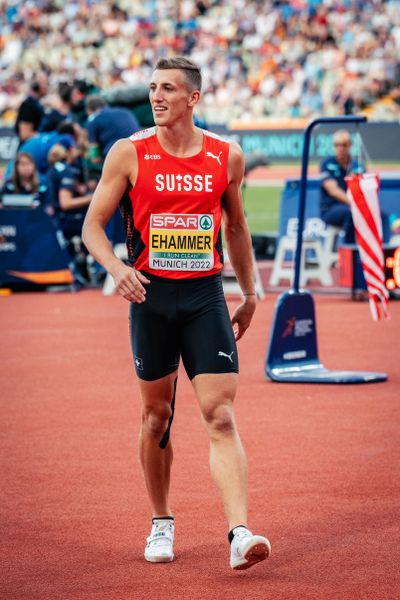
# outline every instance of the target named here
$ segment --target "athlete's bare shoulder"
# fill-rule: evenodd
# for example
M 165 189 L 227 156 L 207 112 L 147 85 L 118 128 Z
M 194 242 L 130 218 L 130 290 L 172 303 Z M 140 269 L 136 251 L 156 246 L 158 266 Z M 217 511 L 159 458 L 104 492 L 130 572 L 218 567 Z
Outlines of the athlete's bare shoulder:
M 123 159 L 125 157 L 129 157 L 136 156 L 136 149 L 130 138 L 122 138 L 114 143 L 107 155 L 113 158 Z
M 238 143 L 234 141 L 230 141 L 229 143 L 230 149 L 230 156 L 234 159 L 239 160 L 244 157 L 243 156 L 243 151 L 239 144 Z
M 110 173 L 124 175 L 130 178 L 134 177 L 137 170 L 137 154 L 135 146 L 129 138 L 123 138 L 114 143 L 107 155 L 104 165 L 103 171 Z
M 229 156 L 228 163 L 229 177 L 230 181 L 239 181 L 239 184 L 242 180 L 244 175 L 244 155 L 242 150 L 238 143 L 231 141 L 229 144 Z

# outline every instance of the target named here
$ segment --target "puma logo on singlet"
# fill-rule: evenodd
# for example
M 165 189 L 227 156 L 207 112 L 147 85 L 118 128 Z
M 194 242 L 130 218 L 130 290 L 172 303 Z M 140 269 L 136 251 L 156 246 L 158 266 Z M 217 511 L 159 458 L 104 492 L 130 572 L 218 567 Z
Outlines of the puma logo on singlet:
M 221 167 L 222 165 L 220 158 L 223 151 L 219 152 L 218 156 L 215 155 L 211 152 L 207 151 L 206 156 L 209 157 L 213 158 L 218 162 Z
M 218 354 L 218 356 L 222 356 L 227 358 L 233 363 L 232 355 L 234 354 L 234 351 L 229 354 L 229 355 L 221 351 L 219 351 Z

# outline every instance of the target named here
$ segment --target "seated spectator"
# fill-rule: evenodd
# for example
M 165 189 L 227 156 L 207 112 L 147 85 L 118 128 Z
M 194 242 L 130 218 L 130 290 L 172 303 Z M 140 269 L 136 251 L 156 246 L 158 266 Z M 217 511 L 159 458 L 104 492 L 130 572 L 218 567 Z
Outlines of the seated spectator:
M 350 133 L 346 130 L 337 130 L 333 137 L 334 150 L 335 154 L 322 162 L 320 167 L 321 175 L 321 187 L 320 206 L 321 218 L 328 225 L 339 227 L 344 230 L 344 242 L 350 244 L 355 244 L 355 232 L 350 205 L 350 201 L 347 195 L 347 188 L 345 180 L 346 176 L 365 172 L 365 167 L 356 160 L 352 158 L 350 153 L 351 147 L 351 138 Z M 382 212 L 383 240 L 387 241 L 390 235 L 388 217 Z
M 253 115 L 278 117 L 293 115 L 356 113 L 361 109 L 378 113 L 379 119 L 392 120 L 400 116 L 400 106 L 390 91 L 398 85 L 399 14 L 397 1 L 372 0 L 335 2 L 312 1 L 262 2 L 239 0 L 168 2 L 118 2 L 84 0 L 69 2 L 25 2 L 16 0 L 8 3 L 13 9 L 3 11 L 1 37 L 0 110 L 13 115 L 20 103 L 27 75 L 45 70 L 49 75 L 50 88 L 59 91 L 61 105 L 53 107 L 82 125 L 86 119 L 85 98 L 96 89 L 111 90 L 115 88 L 134 88 L 148 81 L 153 63 L 159 55 L 188 54 L 202 67 L 204 75 L 204 111 L 208 123 L 224 123 L 237 118 L 245 120 Z M 132 104 L 125 105 L 133 110 L 144 128 L 153 125 L 148 101 Z M 318 90 L 302 102 L 301 88 L 315 83 Z M 42 125 L 47 130 L 57 121 L 58 115 L 53 111 Z M 178 8 L 174 12 L 165 7 L 175 4 Z
M 44 108 L 40 101 L 47 93 L 48 89 L 48 79 L 47 74 L 43 72 L 39 72 L 33 79 L 30 84 L 30 92 L 26 98 L 19 107 L 16 119 L 15 129 L 21 143 L 35 135 L 39 128 L 44 115 Z
M 351 174 L 364 172 L 364 167 L 351 157 L 350 153 L 351 145 L 351 137 L 348 131 L 344 130 L 338 130 L 333 137 L 333 141 L 335 154 L 322 162 L 320 167 L 321 175 L 321 190 L 320 207 L 322 220 L 328 225 L 341 227 L 345 234 L 344 243 L 355 243 L 355 235 L 350 206 L 350 202 L 346 192 L 347 189 L 345 181 L 345 177 Z
M 53 100 L 54 94 L 50 101 L 47 101 L 44 107 L 44 115 L 41 121 L 39 129 L 40 133 L 48 133 L 57 130 L 60 125 L 66 121 L 68 117 L 66 113 L 62 112 L 60 102 L 57 106 L 57 101 Z
M 74 122 L 78 124 L 82 127 L 84 127 L 88 117 L 85 105 L 85 100 L 88 95 L 96 92 L 96 88 L 92 84 L 80 79 L 75 79 L 72 83 L 62 84 L 59 89 L 60 98 L 68 108 L 68 117 Z
M 321 94 L 315 81 L 311 80 L 306 83 L 305 89 L 299 100 L 300 110 L 301 116 L 310 117 L 317 116 L 321 114 L 323 110 L 323 102 Z
M 79 151 L 72 139 L 68 144 L 56 144 L 50 150 L 48 156 L 50 167 L 47 173 L 47 179 L 49 190 L 49 202 L 53 209 L 55 215 L 67 241 L 71 240 L 75 235 L 80 237 L 83 222 L 86 212 L 87 207 L 91 200 L 93 194 L 87 194 L 82 183 L 79 182 L 71 165 L 78 157 Z
M 37 133 L 32 137 L 21 144 L 20 151 L 30 154 L 34 161 L 37 169 L 42 177 L 47 173 L 49 166 L 48 159 L 47 159 L 49 150 L 56 144 L 68 144 L 72 139 L 72 142 L 76 141 L 76 135 L 75 128 L 78 125 L 65 121 L 58 126 L 57 131 Z M 13 168 L 14 160 L 8 163 L 6 168 L 5 177 L 8 178 Z
M 48 158 L 50 166 L 47 176 L 49 191 L 49 200 L 53 213 L 56 226 L 61 230 L 67 243 L 67 249 L 73 261 L 71 266 L 75 281 L 79 285 L 86 285 L 90 279 L 87 268 L 87 252 L 81 241 L 81 231 L 87 208 L 93 195 L 87 192 L 83 184 L 79 182 L 76 172 L 72 165 L 79 156 L 79 150 L 73 139 L 67 144 L 55 144 L 49 152 Z
M 87 98 L 86 103 L 86 108 L 88 115 L 87 127 L 90 146 L 89 149 L 89 155 L 93 161 L 102 162 L 113 144 L 120 139 L 128 137 L 140 129 L 139 124 L 132 112 L 125 108 L 109 107 L 101 97 L 97 95 L 92 95 Z
M 35 163 L 31 155 L 25 152 L 19 152 L 15 158 L 14 165 L 11 172 L 10 177 L 6 179 L 0 192 L 1 196 L 5 194 L 10 195 L 34 195 L 39 203 L 46 208 L 48 196 L 48 188 L 45 182 L 40 180 L 39 174 L 36 168 Z
M 76 122 L 68 121 L 64 121 L 58 128 L 58 133 L 62 135 L 59 140 L 53 143 L 62 144 L 68 151 L 72 145 L 76 146 L 74 153 L 75 158 L 69 163 L 73 171 L 78 184 L 85 186 L 85 194 L 88 186 L 87 182 L 88 178 L 88 168 L 86 163 L 89 143 L 88 145 L 87 131 Z M 89 189 L 93 191 L 95 186 Z

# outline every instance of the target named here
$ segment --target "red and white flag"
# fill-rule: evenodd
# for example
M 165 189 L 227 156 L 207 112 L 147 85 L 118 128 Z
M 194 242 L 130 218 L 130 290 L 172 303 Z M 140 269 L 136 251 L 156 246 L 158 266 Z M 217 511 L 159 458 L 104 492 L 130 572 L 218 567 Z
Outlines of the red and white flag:
M 371 173 L 364 173 L 350 176 L 346 178 L 347 194 L 350 200 L 351 211 L 356 234 L 356 238 L 360 254 L 363 271 L 368 290 L 370 307 L 373 319 L 389 318 L 388 305 L 389 293 L 385 285 L 384 266 L 384 256 L 382 244 L 382 225 L 378 194 L 380 183 L 378 175 Z

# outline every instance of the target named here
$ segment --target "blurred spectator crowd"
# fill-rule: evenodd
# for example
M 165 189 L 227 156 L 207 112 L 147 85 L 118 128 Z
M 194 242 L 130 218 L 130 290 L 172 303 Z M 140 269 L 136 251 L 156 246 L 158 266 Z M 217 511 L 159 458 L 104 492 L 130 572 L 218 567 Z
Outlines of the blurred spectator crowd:
M 100 174 L 103 161 L 111 146 L 119 139 L 126 138 L 139 129 L 140 125 L 132 111 L 122 107 L 109 107 L 100 95 L 82 93 L 81 81 L 75 81 L 63 88 L 63 97 L 68 95 L 68 102 L 64 101 L 63 110 L 46 110 L 41 102 L 48 92 L 48 75 L 43 71 L 39 71 L 30 82 L 30 90 L 18 109 L 15 127 L 19 139 L 16 156 L 7 163 L 0 191 L 0 208 L 17 205 L 32 208 L 41 207 L 50 218 L 70 256 L 71 268 L 76 282 L 83 286 L 92 278 L 88 271 L 87 253 L 81 242 L 81 232 L 84 219 Z M 107 226 L 109 238 L 114 242 L 121 232 L 122 222 L 115 214 Z M 98 274 L 103 275 L 104 271 L 100 269 Z
M 0 2 L 0 114 L 3 122 L 14 124 L 17 109 L 26 95 L 29 82 L 40 69 L 49 75 L 49 90 L 42 102 L 53 109 L 66 113 L 65 102 L 70 102 L 70 82 L 78 80 L 90 87 L 103 90 L 122 85 L 133 86 L 147 84 L 155 61 L 160 55 L 187 54 L 202 67 L 204 79 L 203 99 L 200 111 L 208 123 L 226 123 L 234 119 L 246 121 L 270 118 L 308 117 L 365 112 L 370 118 L 392 120 L 400 117 L 400 2 L 396 0 L 180 0 L 10 0 Z

